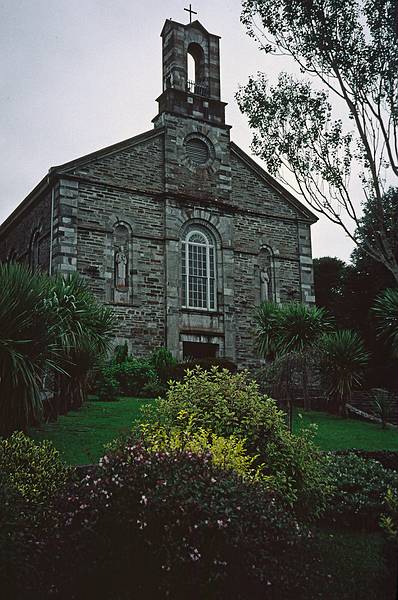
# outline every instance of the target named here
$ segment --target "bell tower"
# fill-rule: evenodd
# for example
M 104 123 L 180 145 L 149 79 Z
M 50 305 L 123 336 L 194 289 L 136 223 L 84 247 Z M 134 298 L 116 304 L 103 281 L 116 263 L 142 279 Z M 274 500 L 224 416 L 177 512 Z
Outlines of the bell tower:
M 163 72 L 163 92 L 157 100 L 159 107 L 159 114 L 154 120 L 156 128 L 160 116 L 165 113 L 190 117 L 216 125 L 225 125 L 225 103 L 220 100 L 220 79 L 219 36 L 209 33 L 197 20 L 186 25 L 175 22 L 169 19 L 165 23 L 161 33 L 162 40 Z

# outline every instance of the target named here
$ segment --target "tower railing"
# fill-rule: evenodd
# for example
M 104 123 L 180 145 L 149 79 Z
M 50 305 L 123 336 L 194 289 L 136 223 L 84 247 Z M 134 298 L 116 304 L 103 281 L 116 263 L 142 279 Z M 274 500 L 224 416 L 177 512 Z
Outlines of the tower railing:
M 186 85 L 186 90 L 191 93 L 194 94 L 207 97 L 209 94 L 209 88 L 206 82 L 202 81 L 198 82 L 190 80 L 187 80 Z

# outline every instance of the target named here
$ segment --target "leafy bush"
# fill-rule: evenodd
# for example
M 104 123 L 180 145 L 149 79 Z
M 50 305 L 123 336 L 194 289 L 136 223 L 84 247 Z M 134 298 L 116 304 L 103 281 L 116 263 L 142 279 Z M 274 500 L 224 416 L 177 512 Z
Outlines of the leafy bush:
M 388 489 L 398 491 L 398 473 L 385 468 L 375 460 L 362 458 L 353 453 L 349 453 L 345 455 L 336 455 L 329 453 L 327 463 L 327 473 L 334 486 L 334 492 L 328 503 L 325 519 L 337 524 L 351 527 L 355 526 L 376 527 L 380 517 L 386 507 L 385 500 Z
M 188 451 L 168 452 L 150 452 L 139 443 L 104 457 L 97 472 L 89 475 L 69 487 L 59 502 L 58 537 L 49 531 L 44 541 L 47 560 L 38 565 L 39 571 L 46 573 L 42 597 L 46 599 L 51 589 L 52 597 L 81 599 L 91 597 L 103 600 L 111 598 L 126 600 L 136 596 L 142 599 L 164 598 L 200 600 L 221 598 L 246 599 L 307 598 L 309 572 L 316 580 L 318 565 L 314 541 L 308 537 L 308 532 L 277 505 L 260 484 L 246 483 L 234 474 L 214 467 L 206 453 L 198 455 Z M 329 580 L 323 586 L 327 588 Z
M 302 432 L 298 435 L 291 434 L 286 427 L 284 413 L 278 409 L 275 401 L 259 394 L 258 386 L 254 381 L 250 381 L 246 372 L 234 374 L 213 368 L 208 372 L 199 368 L 187 372 L 182 382 L 171 382 L 165 398 L 143 410 L 143 422 L 160 423 L 169 433 L 177 426 L 182 430 L 202 430 L 226 438 L 233 436 L 244 441 L 249 456 L 255 458 L 253 468 L 264 464 L 263 471 L 264 480 L 269 488 L 280 493 L 285 502 L 308 514 L 316 514 L 321 511 L 329 490 L 320 453 L 312 440 L 314 432 L 310 429 Z
M 37 443 L 21 432 L 16 432 L 7 439 L 0 440 L 0 470 L 2 477 L 8 488 L 15 491 L 28 506 L 46 506 L 49 500 L 65 482 L 68 472 L 56 449 L 51 442 L 47 441 Z
M 31 555 L 37 554 L 39 549 L 36 543 L 36 536 L 44 519 L 48 521 L 50 505 L 57 492 L 65 485 L 68 472 L 61 460 L 58 452 L 50 442 L 35 443 L 23 433 L 14 433 L 10 438 L 0 440 L 0 588 L 5 598 L 19 598 L 20 594 L 15 588 L 19 581 L 25 582 L 35 580 L 36 572 Z
M 128 346 L 126 341 L 125 343 L 121 345 L 117 345 L 114 349 L 114 359 L 116 363 L 121 363 L 128 359 Z
M 139 397 L 143 396 L 148 397 L 152 396 L 154 392 L 162 391 L 154 368 L 149 360 L 129 357 L 121 363 L 113 360 L 100 369 L 93 391 L 103 400 L 114 400 L 118 395 Z
M 255 481 L 261 480 L 262 465 L 255 466 L 257 457 L 249 456 L 246 449 L 244 440 L 232 435 L 228 437 L 223 437 L 204 429 L 195 427 L 195 418 L 191 416 L 186 427 L 185 414 L 180 414 L 178 420 L 184 422 L 184 427 L 178 423 L 170 430 L 159 423 L 141 423 L 140 432 L 144 446 L 153 452 L 182 451 L 192 452 L 201 454 L 205 453 L 209 454 L 214 465 L 223 469 L 232 470 L 246 480 Z M 126 441 L 122 439 L 112 442 L 108 447 L 113 450 L 117 450 Z
M 151 355 L 149 360 L 156 372 L 159 379 L 162 383 L 166 383 L 168 379 L 168 374 L 171 368 L 177 366 L 177 361 L 168 349 L 164 347 L 159 347 L 154 349 Z
M 94 390 L 98 396 L 100 400 L 105 401 L 112 401 L 116 400 L 119 393 L 119 384 L 115 376 L 114 369 L 110 366 L 105 366 L 100 369 L 99 373 L 94 385 Z

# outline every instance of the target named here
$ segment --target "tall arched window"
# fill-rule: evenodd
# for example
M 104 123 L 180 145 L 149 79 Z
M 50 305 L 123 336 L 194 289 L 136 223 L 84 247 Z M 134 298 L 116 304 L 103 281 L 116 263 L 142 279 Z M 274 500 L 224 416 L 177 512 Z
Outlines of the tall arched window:
M 195 227 L 194 229 L 190 229 L 182 241 L 181 253 L 182 263 L 182 307 L 206 310 L 216 310 L 216 280 L 215 257 L 215 245 L 213 240 L 209 234 L 201 228 Z

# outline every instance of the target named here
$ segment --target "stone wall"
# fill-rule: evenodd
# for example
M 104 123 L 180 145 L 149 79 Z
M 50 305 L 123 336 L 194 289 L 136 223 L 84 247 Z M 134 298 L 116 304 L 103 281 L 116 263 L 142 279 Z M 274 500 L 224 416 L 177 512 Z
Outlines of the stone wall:
M 51 192 L 47 191 L 36 198 L 34 200 L 24 212 L 14 219 L 10 220 L 9 225 L 1 229 L 0 236 L 0 261 L 5 261 L 11 259 L 17 260 L 29 264 L 30 256 L 30 248 L 32 240 L 37 231 L 38 253 L 38 259 L 41 266 L 44 271 L 48 271 L 49 267 L 50 245 L 50 234 Z
M 264 247 L 272 249 L 272 292 L 274 300 L 282 302 L 294 299 L 313 302 L 311 245 L 308 218 L 261 175 L 261 171 L 230 148 L 228 127 L 218 127 L 187 118 L 178 118 L 168 115 L 156 130 L 61 167 L 54 173 L 53 272 L 68 273 L 77 271 L 84 276 L 97 299 L 113 308 L 117 316 L 115 343 L 127 341 L 133 354 L 144 355 L 157 346 L 166 344 L 178 358 L 182 358 L 183 343 L 195 341 L 218 345 L 220 354 L 237 361 L 240 366 L 257 366 L 258 362 L 253 345 L 253 311 L 260 301 L 260 254 Z M 216 243 L 217 303 L 214 312 L 183 309 L 181 301 L 181 240 L 187 226 L 196 224 L 205 227 Z M 30 237 L 36 225 L 42 226 L 40 262 L 48 269 L 51 193 L 50 188 L 0 239 L 1 257 L 5 260 L 12 249 L 22 257 L 28 251 Z M 214 158 L 205 168 L 195 167 L 184 158 L 183 139 L 193 133 L 208 137 L 214 148 Z M 128 284 L 120 293 L 115 291 L 115 229 L 121 225 L 127 230 Z

